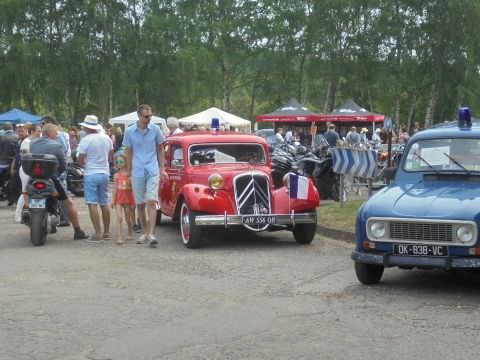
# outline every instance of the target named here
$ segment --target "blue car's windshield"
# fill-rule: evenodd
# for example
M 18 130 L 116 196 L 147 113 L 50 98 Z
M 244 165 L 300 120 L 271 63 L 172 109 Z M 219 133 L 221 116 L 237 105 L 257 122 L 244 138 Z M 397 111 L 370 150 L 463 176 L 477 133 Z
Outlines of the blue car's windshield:
M 480 139 L 452 138 L 454 139 L 436 139 L 422 140 L 412 144 L 406 156 L 404 164 L 404 170 L 409 171 L 433 171 L 437 172 L 446 171 L 459 171 L 463 172 L 470 171 L 480 171 Z

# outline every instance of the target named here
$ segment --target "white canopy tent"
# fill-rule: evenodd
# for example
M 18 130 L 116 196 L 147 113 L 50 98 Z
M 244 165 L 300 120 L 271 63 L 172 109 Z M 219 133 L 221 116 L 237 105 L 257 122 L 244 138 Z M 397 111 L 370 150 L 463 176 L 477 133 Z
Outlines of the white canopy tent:
M 202 112 L 179 119 L 179 123 L 188 127 L 193 125 L 210 127 L 212 118 L 218 118 L 221 125 L 229 124 L 231 130 L 238 128 L 244 132 L 251 133 L 251 123 L 250 121 L 229 113 L 214 107 L 212 107 Z
M 136 111 L 130 113 L 118 116 L 119 117 L 111 118 L 109 121 L 110 124 L 115 125 L 124 125 L 125 129 L 129 126 L 136 122 L 138 119 L 138 115 Z M 152 116 L 151 121 L 151 122 L 156 124 L 160 126 L 164 134 L 168 134 L 169 132 L 168 128 L 167 128 L 165 119 L 156 116 Z

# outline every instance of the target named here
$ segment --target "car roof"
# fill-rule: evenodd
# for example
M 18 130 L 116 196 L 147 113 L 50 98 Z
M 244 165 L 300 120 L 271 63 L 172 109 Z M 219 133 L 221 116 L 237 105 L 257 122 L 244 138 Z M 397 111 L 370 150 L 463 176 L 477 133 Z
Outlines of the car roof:
M 425 139 L 444 138 L 448 137 L 463 138 L 480 138 L 480 122 L 476 121 L 472 122 L 472 127 L 465 127 L 459 126 L 458 121 L 453 121 L 444 123 L 435 125 L 425 130 L 419 132 L 413 135 L 411 139 L 416 141 Z
M 267 146 L 267 142 L 264 138 L 254 135 L 247 134 L 234 132 L 228 132 L 192 131 L 188 131 L 174 135 L 168 137 L 167 140 L 173 141 L 177 141 L 187 144 L 185 145 L 204 143 L 258 143 Z

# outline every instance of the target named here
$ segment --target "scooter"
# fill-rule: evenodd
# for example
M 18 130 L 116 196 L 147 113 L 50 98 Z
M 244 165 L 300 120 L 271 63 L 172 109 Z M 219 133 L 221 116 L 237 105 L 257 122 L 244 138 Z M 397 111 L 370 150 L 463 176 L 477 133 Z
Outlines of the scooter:
M 58 194 L 51 176 L 57 176 L 58 170 L 58 161 L 54 155 L 44 154 L 25 154 L 22 159 L 22 166 L 26 174 L 30 176 L 27 188 L 29 198 L 28 207 L 22 213 L 22 222 L 26 225 L 30 227 L 30 240 L 34 246 L 40 246 L 45 244 L 47 238 L 47 234 L 56 232 L 59 224 L 58 202 L 57 200 Z

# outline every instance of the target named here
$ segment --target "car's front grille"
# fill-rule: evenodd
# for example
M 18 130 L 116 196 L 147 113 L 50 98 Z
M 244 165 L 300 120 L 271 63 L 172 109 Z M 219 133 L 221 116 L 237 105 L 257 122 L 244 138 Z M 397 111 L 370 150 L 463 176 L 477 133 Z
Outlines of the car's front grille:
M 254 214 L 258 215 L 270 213 L 270 204 L 269 181 L 268 177 L 266 175 L 255 173 L 246 173 L 236 177 L 234 182 L 235 196 L 238 215 Z
M 453 242 L 453 225 L 449 223 L 432 223 L 410 222 L 392 222 L 394 221 L 388 223 L 389 237 L 390 239 L 400 241 L 411 241 L 418 242 L 416 241 L 435 242 Z

